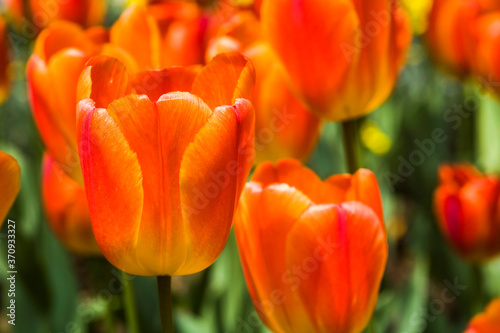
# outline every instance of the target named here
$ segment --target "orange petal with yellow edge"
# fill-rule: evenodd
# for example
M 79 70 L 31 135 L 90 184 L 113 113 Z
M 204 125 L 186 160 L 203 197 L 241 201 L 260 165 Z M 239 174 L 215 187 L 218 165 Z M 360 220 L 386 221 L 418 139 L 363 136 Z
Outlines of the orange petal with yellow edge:
M 235 219 L 235 231 L 241 260 L 245 277 L 253 302 L 260 305 L 271 302 L 276 298 L 282 301 L 272 310 L 265 307 L 257 307 L 259 314 L 268 327 L 275 332 L 293 331 L 298 327 L 304 326 L 304 319 L 307 323 L 307 317 L 301 314 L 301 309 L 292 304 L 295 297 L 287 274 L 286 257 L 285 249 L 287 240 L 286 236 L 293 227 L 296 220 L 311 206 L 312 202 L 298 190 L 285 184 L 274 184 L 264 188 L 260 183 L 252 181 L 246 185 Z
M 194 140 L 187 148 L 182 161 L 180 177 L 180 189 L 188 248 L 187 261 L 177 274 L 188 274 L 201 271 L 213 263 L 222 251 L 227 241 L 232 222 L 233 215 L 239 195 L 240 178 L 246 180 L 252 161 L 246 163 L 239 158 L 241 141 L 246 134 L 242 127 L 246 126 L 245 121 L 250 115 L 242 114 L 253 112 L 250 106 L 246 105 L 243 99 L 234 106 L 224 106 L 216 108 L 206 124 L 196 136 Z
M 144 201 L 144 192 L 142 187 L 143 177 L 136 153 L 132 151 L 119 126 L 105 109 L 97 109 L 92 100 L 86 99 L 79 102 L 78 107 L 77 121 L 79 149 L 93 230 L 97 242 L 103 254 L 116 267 L 128 273 L 138 275 L 148 275 L 146 270 L 138 263 L 135 255 Z

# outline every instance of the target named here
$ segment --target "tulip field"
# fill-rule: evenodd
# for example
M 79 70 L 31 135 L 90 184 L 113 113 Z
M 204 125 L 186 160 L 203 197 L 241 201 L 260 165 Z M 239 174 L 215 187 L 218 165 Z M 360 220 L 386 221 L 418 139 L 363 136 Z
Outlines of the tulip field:
M 0 5 L 0 332 L 10 333 L 425 333 L 500 333 L 500 0 L 1 0 Z

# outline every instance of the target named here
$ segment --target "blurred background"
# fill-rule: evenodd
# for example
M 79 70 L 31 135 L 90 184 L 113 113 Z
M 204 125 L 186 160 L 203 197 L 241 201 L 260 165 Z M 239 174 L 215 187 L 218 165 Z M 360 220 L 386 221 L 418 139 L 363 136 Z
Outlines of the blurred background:
M 361 139 L 362 165 L 376 172 L 382 193 L 389 246 L 389 258 L 373 320 L 375 332 L 462 332 L 471 317 L 480 311 L 489 300 L 500 295 L 500 260 L 491 261 L 478 269 L 467 264 L 452 251 L 438 230 L 433 209 L 433 193 L 437 184 L 437 168 L 443 162 L 470 161 L 486 172 L 500 172 L 500 104 L 476 83 L 457 79 L 436 67 L 431 61 L 421 35 L 426 29 L 425 18 L 430 7 L 430 1 L 407 1 L 406 6 L 412 16 L 415 34 L 406 65 L 401 74 L 393 95 L 381 108 L 357 122 Z M 160 332 L 156 278 L 124 276 L 103 258 L 85 258 L 69 253 L 55 237 L 48 224 L 41 203 L 40 187 L 43 146 L 32 117 L 27 96 L 25 67 L 33 46 L 33 37 L 21 35 L 9 23 L 9 30 L 17 44 L 11 50 L 10 72 L 12 80 L 11 93 L 8 99 L 0 108 L 0 150 L 8 152 L 18 160 L 22 170 L 22 189 L 8 217 L 16 222 L 17 234 L 16 326 L 8 325 L 5 310 L 7 303 L 7 229 L 5 224 L 0 232 L 0 332 L 111 332 L 126 332 L 125 326 L 123 284 L 130 283 L 134 285 L 140 332 Z M 225 250 L 215 264 L 202 273 L 173 279 L 175 325 L 178 332 L 266 332 L 250 300 L 242 273 L 235 241 L 232 234 Z M 325 123 L 319 142 L 307 164 L 324 179 L 333 174 L 346 172 L 339 124 Z M 127 4 L 122 1 L 109 1 L 104 25 L 110 26 Z M 433 131 L 442 130 L 440 143 L 433 139 Z M 455 111 L 461 107 L 472 111 L 465 114 Z M 429 150 L 422 149 L 421 142 L 427 142 Z M 451 122 L 450 111 L 455 117 Z

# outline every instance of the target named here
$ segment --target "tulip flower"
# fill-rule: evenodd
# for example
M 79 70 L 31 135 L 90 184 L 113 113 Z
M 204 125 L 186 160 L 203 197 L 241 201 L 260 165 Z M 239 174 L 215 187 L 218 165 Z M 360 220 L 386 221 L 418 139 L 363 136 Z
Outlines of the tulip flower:
M 81 255 L 99 255 L 100 251 L 93 235 L 86 196 L 84 188 L 64 173 L 49 155 L 45 154 L 43 162 L 42 193 L 44 207 L 51 227 L 59 239 L 69 250 Z
M 184 66 L 202 63 L 204 54 L 204 39 L 207 22 L 200 8 L 195 4 L 182 1 L 175 1 L 171 2 L 152 5 L 147 8 L 134 5 L 125 10 L 110 30 L 110 39 L 111 43 L 121 48 L 130 54 L 136 61 L 141 70 L 158 69 L 173 66 Z
M 4 152 L 0 151 L 0 189 L 2 190 L 2 194 L 0 198 L 0 227 L 5 219 L 20 189 L 20 181 L 21 173 L 20 168 L 17 162 L 13 157 L 8 154 Z
M 498 240 L 500 236 L 500 212 L 499 208 L 500 202 L 500 180 L 495 176 L 483 175 L 471 165 L 442 165 L 439 170 L 439 184 L 434 194 L 435 209 L 440 228 L 445 237 L 459 254 L 466 260 L 473 262 L 480 262 L 500 254 L 500 244 Z
M 500 54 L 500 33 L 499 29 L 500 23 L 500 11 L 497 11 L 482 15 L 474 22 L 471 34 L 471 39 L 474 46 L 471 50 L 472 55 L 470 61 L 471 70 L 474 72 L 474 76 L 478 78 L 482 86 L 491 91 L 500 94 L 500 89 L 498 83 L 500 79 L 500 67 L 498 61 Z M 500 8 L 500 3 L 498 7 Z
M 253 85 L 254 71 L 250 62 L 241 55 L 235 53 L 219 55 L 200 71 L 189 68 L 174 68 L 143 73 L 130 77 L 121 63 L 117 59 L 101 56 L 92 58 L 82 73 L 79 84 L 79 99 L 77 120 L 79 151 L 94 235 L 105 257 L 118 268 L 131 274 L 147 276 L 170 276 L 190 274 L 203 270 L 214 262 L 224 247 L 230 231 L 234 210 L 253 162 L 254 115 L 252 105 L 245 97 L 249 95 Z
M 98 0 L 31 0 L 27 1 L 19 0 L 4 0 L 4 10 L 17 28 L 22 29 L 28 27 L 29 34 L 36 32 L 47 27 L 53 22 L 60 20 L 64 20 L 72 22 L 84 27 L 94 26 L 103 23 L 106 12 L 106 1 Z
M 394 1 L 382 0 L 337 1 L 305 0 L 299 2 L 291 0 L 264 0 L 261 9 L 264 36 L 268 41 L 284 69 L 289 83 L 293 90 L 314 113 L 331 121 L 343 121 L 357 118 L 370 112 L 381 105 L 388 97 L 392 91 L 397 77 L 405 59 L 405 54 L 411 40 L 411 36 L 407 17 Z
M 353 175 L 335 175 L 323 182 L 313 172 L 294 160 L 283 160 L 274 165 L 269 162 L 263 163 L 256 169 L 250 182 L 246 185 L 235 218 L 235 231 L 242 265 L 250 295 L 260 316 L 269 329 L 274 332 L 361 332 L 367 325 L 375 307 L 388 253 L 379 188 L 374 173 L 365 169 L 360 169 Z
M 467 328 L 464 333 L 493 333 L 500 332 L 500 298 L 495 299 L 489 304 L 484 312 L 475 316 L 470 322 Z
M 47 151 L 57 163 L 61 169 L 81 184 L 82 180 L 77 152 L 76 139 L 76 90 L 78 78 L 88 59 L 99 52 L 101 46 L 93 40 L 92 36 L 73 23 L 61 21 L 54 23 L 40 34 L 36 42 L 34 51 L 27 64 L 27 79 L 29 96 L 34 119 Z
M 83 184 L 76 145 L 76 106 L 77 82 L 80 74 L 90 57 L 99 54 L 115 57 L 124 63 L 131 73 L 135 73 L 142 69 L 151 69 L 170 64 L 180 59 L 191 64 L 197 63 L 199 59 L 190 58 L 187 53 L 191 45 L 176 45 L 174 36 L 167 35 L 160 40 L 160 32 L 163 28 L 145 8 L 138 6 L 132 6 L 125 11 L 111 29 L 109 33 L 102 28 L 96 27 L 85 30 L 72 23 L 59 21 L 52 24 L 40 34 L 36 41 L 34 52 L 30 58 L 27 67 L 28 89 L 34 118 L 47 151 L 63 171 L 79 183 Z M 181 13 L 190 8 L 191 4 L 186 4 L 176 9 Z M 169 26 L 172 32 L 177 23 L 173 21 L 168 24 L 162 19 L 163 24 Z M 188 18 L 183 24 L 191 24 L 193 14 L 188 10 Z M 172 9 L 163 14 L 181 15 Z M 175 65 L 183 65 L 182 61 Z M 162 55 L 162 62 L 158 61 Z
M 435 0 L 430 14 L 428 30 L 426 36 L 428 46 L 431 54 L 437 63 L 441 65 L 448 71 L 458 76 L 462 77 L 470 73 L 470 62 L 472 53 L 476 47 L 476 43 L 471 38 L 471 32 L 474 28 L 475 21 L 479 16 L 488 12 L 500 9 L 500 2 L 489 0 Z
M 208 60 L 219 53 L 234 51 L 242 53 L 252 60 L 256 70 L 256 87 L 252 102 L 255 108 L 256 116 L 256 164 L 265 161 L 276 161 L 283 158 L 292 158 L 305 161 L 315 147 L 319 136 L 321 124 L 319 119 L 308 111 L 292 93 L 288 87 L 283 75 L 279 70 L 269 48 L 261 38 L 261 25 L 255 14 L 249 10 L 234 15 L 231 19 L 220 27 L 218 35 L 210 41 L 207 51 Z
M 9 93 L 10 87 L 10 77 L 8 67 L 10 62 L 9 55 L 9 44 L 7 36 L 7 25 L 1 15 L 0 18 L 0 106 L 7 98 Z

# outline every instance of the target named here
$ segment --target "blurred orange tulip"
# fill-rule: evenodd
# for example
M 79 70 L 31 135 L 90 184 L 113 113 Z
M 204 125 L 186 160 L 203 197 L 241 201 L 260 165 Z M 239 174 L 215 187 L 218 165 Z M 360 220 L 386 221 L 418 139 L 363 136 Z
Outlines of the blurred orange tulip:
M 500 80 L 500 64 L 499 60 L 500 54 L 500 11 L 489 13 L 481 16 L 476 20 L 472 29 L 471 36 L 472 42 L 474 46 L 471 51 L 472 55 L 470 61 L 471 69 L 481 85 L 485 88 L 500 95 L 500 87 L 498 83 Z
M 53 22 L 60 20 L 65 20 L 73 22 L 81 26 L 86 27 L 102 24 L 106 13 L 107 1 L 99 0 L 30 0 L 26 1 L 20 0 L 4 0 L 4 9 L 6 13 L 13 21 L 16 27 L 21 28 L 24 24 L 28 28 L 30 32 L 45 28 Z
M 260 164 L 244 191 L 235 218 L 235 229 L 241 261 L 250 295 L 264 323 L 274 332 L 361 332 L 368 323 L 377 301 L 379 287 L 384 271 L 388 253 L 379 188 L 374 173 L 365 169 L 360 169 L 353 175 L 335 175 L 323 182 L 310 170 L 293 160 L 281 160 L 276 166 L 268 162 Z
M 430 14 L 428 30 L 426 36 L 427 41 L 430 51 L 436 62 L 455 75 L 462 76 L 469 74 L 471 53 L 475 51 L 476 45 L 471 38 L 471 29 L 473 29 L 475 19 L 481 14 L 494 10 L 500 9 L 500 2 L 493 0 L 434 0 L 433 6 Z
M 0 227 L 1 227 L 20 189 L 20 183 L 21 171 L 19 166 L 17 162 L 13 157 L 8 154 L 4 152 L 0 151 L 0 188 L 2 192 L 0 199 Z
M 148 7 L 137 6 L 133 5 L 126 9 L 110 30 L 110 37 L 111 43 L 125 50 L 136 60 L 137 64 L 142 71 L 173 66 L 183 66 L 203 63 L 204 51 L 204 41 L 207 22 L 201 10 L 196 4 L 183 1 L 174 1 L 168 3 L 152 5 Z
M 176 2 L 158 11 L 151 9 L 151 11 L 163 16 L 157 20 L 146 8 L 139 6 L 131 6 L 121 16 L 108 33 L 103 27 L 96 27 L 85 30 L 74 24 L 63 21 L 54 22 L 40 34 L 36 41 L 34 52 L 28 61 L 27 72 L 29 95 L 34 118 L 47 151 L 59 166 L 72 178 L 83 185 L 76 145 L 76 95 L 78 78 L 88 59 L 92 56 L 99 54 L 115 57 L 125 64 L 129 73 L 135 73 L 141 70 L 160 68 L 169 65 L 195 64 L 202 61 L 203 53 L 197 51 L 195 55 L 188 55 L 194 45 L 199 48 L 198 34 L 187 39 L 185 35 L 175 33 L 176 26 L 190 27 L 197 18 L 196 5 Z M 179 17 L 184 17 L 179 21 L 175 20 Z M 160 34 L 164 30 L 170 33 Z
M 7 34 L 7 26 L 2 16 L 0 16 L 0 105 L 5 102 L 8 96 L 10 88 L 10 76 L 9 72 L 10 56 L 9 58 L 10 49 Z
M 479 262 L 500 254 L 500 212 L 499 208 L 500 202 L 500 180 L 495 176 L 483 175 L 471 165 L 442 165 L 439 170 L 439 185 L 434 194 L 435 209 L 440 228 L 446 238 L 464 259 L 474 262 Z
M 36 41 L 34 52 L 27 63 L 27 81 L 31 107 L 36 124 L 47 151 L 63 171 L 81 184 L 83 184 L 77 151 L 76 138 L 76 94 L 78 78 L 88 59 L 100 51 L 101 45 L 94 41 L 91 34 L 73 23 L 63 21 L 59 21 L 52 24 L 40 34 Z
M 48 154 L 45 154 L 43 163 L 42 194 L 45 211 L 52 229 L 62 243 L 70 250 L 81 255 L 96 255 L 100 253 L 92 231 L 87 201 L 84 188 L 70 178 L 62 171 Z
M 305 161 L 315 147 L 319 136 L 321 124 L 319 119 L 308 111 L 290 91 L 282 74 L 279 70 L 269 48 L 261 38 L 261 24 L 253 11 L 245 11 L 234 15 L 231 19 L 220 27 L 218 35 L 211 40 L 207 49 L 207 58 L 209 59 L 219 53 L 233 51 L 240 52 L 252 60 L 256 70 L 256 87 L 252 102 L 255 108 L 256 116 L 256 154 L 255 165 L 265 161 L 276 161 L 283 158 L 293 158 Z
M 123 65 L 115 59 L 102 56 L 91 58 L 79 81 L 78 128 L 79 151 L 93 228 L 97 242 L 106 258 L 119 269 L 135 275 L 154 276 L 191 274 L 204 269 L 214 262 L 224 247 L 230 231 L 234 210 L 253 162 L 254 115 L 251 103 L 246 99 L 253 85 L 254 71 L 250 62 L 238 53 L 218 55 L 199 72 L 195 69 L 176 67 L 159 71 L 152 71 L 129 77 Z
M 261 9 L 264 36 L 268 41 L 284 67 L 289 83 L 298 96 L 306 103 L 311 111 L 331 121 L 344 121 L 365 115 L 381 105 L 388 97 L 392 91 L 397 77 L 404 62 L 406 52 L 411 40 L 408 19 L 401 9 L 391 0 L 355 0 L 334 1 L 312 0 L 295 1 L 291 0 L 264 0 Z
M 475 316 L 470 322 L 467 328 L 463 333 L 496 333 L 500 332 L 500 298 L 495 299 L 489 304 L 484 312 Z

